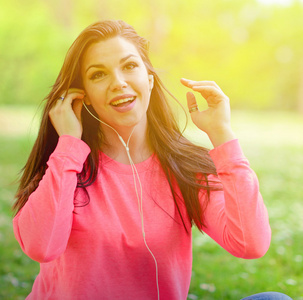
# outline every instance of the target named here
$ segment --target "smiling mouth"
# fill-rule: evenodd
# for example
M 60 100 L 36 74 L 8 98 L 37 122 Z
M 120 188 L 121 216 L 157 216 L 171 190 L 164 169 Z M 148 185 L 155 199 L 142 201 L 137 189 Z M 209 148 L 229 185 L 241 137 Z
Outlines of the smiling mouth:
M 118 107 L 127 105 L 133 102 L 136 98 L 135 96 L 133 97 L 125 98 L 114 101 L 110 103 L 113 106 Z

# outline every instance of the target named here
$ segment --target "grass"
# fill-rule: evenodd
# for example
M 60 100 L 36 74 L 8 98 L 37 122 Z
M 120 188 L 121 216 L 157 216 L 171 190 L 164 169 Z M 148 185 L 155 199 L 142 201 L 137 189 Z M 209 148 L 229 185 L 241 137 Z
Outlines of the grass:
M 273 234 L 271 246 L 268 252 L 263 258 L 256 260 L 244 260 L 233 257 L 215 243 L 208 237 L 194 230 L 193 249 L 194 260 L 191 286 L 188 299 L 201 299 L 205 300 L 222 299 L 239 299 L 258 292 L 269 291 L 279 291 L 287 294 L 296 300 L 303 300 L 303 255 L 302 251 L 303 245 L 303 190 L 302 186 L 303 174 L 303 122 L 302 117 L 294 114 L 233 112 L 233 126 L 240 140 L 246 155 L 259 178 L 261 191 L 269 212 L 271 225 Z M 15 128 L 10 131 L 9 127 L 2 126 L 2 134 L 0 131 L 0 183 L 1 187 L 0 198 L 0 299 L 24 299 L 31 289 L 35 277 L 39 270 L 39 265 L 23 254 L 13 235 L 11 219 L 12 214 L 10 209 L 17 185 L 13 182 L 25 162 L 33 142 L 32 136 L 27 134 L 24 130 L 24 126 L 30 126 L 30 121 L 25 118 L 21 133 Z M 193 139 L 208 143 L 203 135 L 190 133 Z
M 263 258 L 256 260 L 243 260 L 232 257 L 210 240 L 195 231 L 194 248 L 194 261 L 192 283 L 190 293 L 194 296 L 190 299 L 240 299 L 245 296 L 264 291 L 278 291 L 288 294 L 294 299 L 303 299 L 303 289 L 302 268 L 303 264 L 302 247 L 303 224 L 302 219 L 303 208 L 301 183 L 303 178 L 303 172 L 300 166 L 300 161 L 302 167 L 302 149 L 285 146 L 274 153 L 271 148 L 264 147 L 258 161 L 251 159 L 260 181 L 261 191 L 268 209 L 272 231 L 272 242 L 269 251 Z M 288 159 L 282 159 L 283 155 Z
M 260 183 L 260 189 L 269 212 L 272 234 L 272 241 L 270 249 L 263 258 L 255 260 L 245 260 L 234 258 L 214 243 L 210 238 L 203 236 L 195 230 L 194 235 L 194 245 L 193 249 L 194 255 L 193 272 L 189 299 L 239 299 L 252 294 L 265 291 L 277 291 L 285 293 L 297 300 L 303 299 L 303 279 L 302 275 L 303 265 L 302 241 L 303 231 L 303 190 L 302 186 L 303 174 L 303 123 L 302 116 L 278 113 L 259 113 L 255 115 L 251 113 L 240 113 L 235 113 L 234 127 L 239 137 L 245 153 L 258 176 Z
M 0 299 L 25 299 L 31 288 L 34 279 L 39 269 L 39 265 L 24 255 L 19 246 L 14 238 L 12 227 L 12 215 L 11 206 L 17 186 L 15 182 L 19 171 L 25 162 L 25 158 L 29 154 L 30 142 L 27 138 L 14 137 L 14 138 L 1 136 L 0 139 L 1 146 L 0 155 L 0 181 L 1 185 L 0 200 Z

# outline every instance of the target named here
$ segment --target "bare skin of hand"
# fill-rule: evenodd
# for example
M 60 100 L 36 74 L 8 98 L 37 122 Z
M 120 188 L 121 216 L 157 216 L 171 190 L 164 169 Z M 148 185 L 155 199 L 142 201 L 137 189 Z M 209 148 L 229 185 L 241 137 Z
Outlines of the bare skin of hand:
M 211 81 L 195 81 L 182 78 L 181 83 L 195 92 L 199 92 L 206 101 L 209 107 L 205 110 L 201 111 L 199 109 L 191 113 L 191 118 L 194 124 L 208 135 L 214 147 L 216 147 L 230 140 L 235 139 L 235 135 L 232 130 L 230 120 L 231 119 L 230 112 L 230 106 L 229 99 L 215 82 Z M 187 104 L 189 109 L 198 106 L 196 98 L 192 92 L 187 92 Z
M 85 96 L 85 92 L 80 89 L 72 88 L 67 91 L 62 93 L 64 100 L 58 99 L 54 105 L 49 112 L 49 116 L 52 124 L 57 132 L 59 136 L 65 135 L 69 135 L 81 139 L 82 133 L 83 131 L 81 119 L 82 101 Z

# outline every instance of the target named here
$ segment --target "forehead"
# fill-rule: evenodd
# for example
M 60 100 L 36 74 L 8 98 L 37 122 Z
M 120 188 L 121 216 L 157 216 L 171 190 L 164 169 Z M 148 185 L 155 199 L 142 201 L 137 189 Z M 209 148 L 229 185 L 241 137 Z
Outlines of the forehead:
M 105 65 L 107 63 L 120 61 L 123 58 L 129 55 L 134 55 L 140 58 L 140 55 L 135 45 L 124 38 L 118 36 L 116 37 L 110 38 L 106 40 L 95 43 L 89 46 L 84 55 L 82 61 L 82 67 L 87 66 L 91 64 L 97 63 L 101 63 Z

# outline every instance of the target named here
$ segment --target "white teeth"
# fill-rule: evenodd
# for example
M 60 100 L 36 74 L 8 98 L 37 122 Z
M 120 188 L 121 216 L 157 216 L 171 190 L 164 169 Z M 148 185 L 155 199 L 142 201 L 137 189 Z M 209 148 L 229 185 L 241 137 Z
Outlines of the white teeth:
M 129 102 L 127 101 L 132 101 L 136 98 L 134 97 L 130 97 L 132 98 L 125 98 L 117 100 L 118 101 L 111 102 L 111 106 L 112 105 L 116 106 L 122 103 Z

